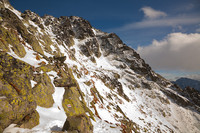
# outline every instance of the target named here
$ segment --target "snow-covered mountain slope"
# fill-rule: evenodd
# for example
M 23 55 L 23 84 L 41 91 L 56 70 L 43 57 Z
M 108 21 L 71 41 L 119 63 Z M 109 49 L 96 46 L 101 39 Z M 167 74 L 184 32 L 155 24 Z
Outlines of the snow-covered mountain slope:
M 103 32 L 92 27 L 88 21 L 76 16 L 56 18 L 52 16 L 47 16 L 41 17 L 30 11 L 26 11 L 22 13 L 14 9 L 7 0 L 0 0 L 0 48 L 1 52 L 0 71 L 0 107 L 0 131 L 6 132 L 55 132 L 63 130 L 70 132 L 93 132 L 97 133 L 104 132 L 122 132 L 126 133 L 133 132 L 168 132 L 195 133 L 200 132 L 200 111 L 199 106 L 179 94 L 178 89 L 170 82 L 154 72 L 149 65 L 145 63 L 133 49 L 124 44 L 116 34 Z M 6 117 L 12 114 L 14 115 L 7 120 Z M 30 105 L 32 110 L 26 110 Z M 33 117 L 36 116 L 38 111 L 40 117 Z M 24 77 L 24 73 L 28 75 Z M 23 106 L 24 110 L 20 110 Z

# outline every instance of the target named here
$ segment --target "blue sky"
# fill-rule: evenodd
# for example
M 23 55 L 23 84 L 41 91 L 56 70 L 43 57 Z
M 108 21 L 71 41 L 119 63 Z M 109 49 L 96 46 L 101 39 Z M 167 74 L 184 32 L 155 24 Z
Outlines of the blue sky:
M 10 0 L 10 3 L 18 10 L 22 12 L 28 9 L 42 16 L 46 14 L 52 15 L 56 17 L 63 16 L 80 16 L 87 20 L 96 28 L 106 32 L 115 32 L 123 41 L 125 43 L 138 51 L 145 60 L 145 61 L 151 65 L 153 69 L 159 72 L 170 72 L 179 71 L 179 73 L 185 72 L 192 73 L 199 73 L 200 69 L 200 64 L 194 62 L 200 62 L 200 61 L 197 57 L 200 57 L 200 50 L 198 46 L 200 47 L 200 41 L 199 43 L 200 33 L 200 0 L 122 0 L 102 0 L 100 1 L 90 0 L 36 0 L 32 1 L 24 0 Z M 166 66 L 163 58 L 159 58 L 161 53 L 165 53 L 166 56 L 165 61 L 170 64 Z M 192 67 L 187 65 L 189 60 L 194 60 L 189 62 Z M 187 56 L 182 52 L 181 51 L 187 52 Z M 196 58 L 191 58 L 191 55 L 196 56 Z M 184 42 L 182 46 L 178 46 L 183 42 Z M 149 57 L 153 57 L 150 60 Z M 154 54 L 151 53 L 153 50 Z

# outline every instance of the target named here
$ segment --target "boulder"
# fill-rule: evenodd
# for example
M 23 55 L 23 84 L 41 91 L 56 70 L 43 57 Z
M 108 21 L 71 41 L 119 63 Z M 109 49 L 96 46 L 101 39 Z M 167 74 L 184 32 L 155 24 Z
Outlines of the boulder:
M 66 67 L 65 69 L 60 69 L 58 73 L 58 76 L 60 77 L 56 77 L 53 82 L 56 87 L 69 87 L 76 86 L 76 81 L 71 71 L 71 70 Z
M 93 115 L 93 114 L 86 105 L 81 92 L 78 86 L 75 87 L 65 88 L 65 92 L 63 97 L 63 101 L 62 104 L 67 116 L 67 119 L 63 127 L 63 131 L 67 131 L 72 133 L 76 132 L 85 133 L 92 133 L 93 131 L 93 126 L 90 119 L 91 118 L 94 120 Z M 88 112 L 90 116 L 90 118 L 86 115 L 86 112 Z
M 80 98 L 81 96 L 77 87 L 71 87 L 69 88 L 65 88 L 65 92 L 63 98 L 62 104 L 67 116 L 69 117 L 71 116 L 75 116 L 83 114 L 86 112 L 84 108 L 83 102 L 81 102 Z
M 52 95 L 54 93 L 55 89 L 51 82 L 51 80 L 47 74 L 45 73 L 44 73 L 40 75 L 37 75 L 37 79 L 35 76 L 35 81 L 38 83 L 33 87 L 32 91 L 33 89 L 33 95 L 35 96 L 34 98 L 37 104 L 38 105 L 42 107 L 44 107 L 48 108 L 53 106 L 54 101 Z
M 72 116 L 67 118 L 67 120 L 66 120 L 62 130 L 65 131 L 71 132 L 73 133 L 77 132 L 78 133 L 92 133 L 93 131 L 93 126 L 88 116 L 84 115 L 81 115 L 77 116 Z

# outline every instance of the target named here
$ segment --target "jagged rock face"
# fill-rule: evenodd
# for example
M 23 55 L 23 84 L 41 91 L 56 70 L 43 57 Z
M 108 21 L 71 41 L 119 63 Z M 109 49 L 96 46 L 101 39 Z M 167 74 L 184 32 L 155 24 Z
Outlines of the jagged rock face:
M 200 95 L 199 91 L 195 90 L 196 89 L 189 87 L 187 87 L 183 90 L 182 95 L 183 95 L 187 97 L 194 103 L 200 107 Z
M 56 18 L 48 15 L 42 17 L 28 10 L 23 13 L 17 12 L 6 0 L 1 0 L 0 3 L 0 98 L 0 133 L 12 123 L 16 123 L 20 128 L 31 128 L 35 126 L 41 130 L 46 130 L 47 126 L 50 133 L 53 129 L 58 127 L 55 123 L 60 121 L 59 130 L 65 130 L 69 132 L 163 132 L 198 132 L 200 116 L 198 111 L 199 105 L 195 98 L 197 94 L 189 89 L 185 93 L 189 99 L 183 96 L 183 92 L 171 83 L 153 71 L 149 65 L 131 48 L 126 45 L 122 41 L 116 34 L 103 32 L 92 27 L 88 21 L 76 16 Z M 58 115 L 64 113 L 65 121 Z M 26 132 L 34 132 L 34 128 Z M 39 119 L 42 122 L 37 126 Z M 48 117 L 48 121 L 43 120 Z

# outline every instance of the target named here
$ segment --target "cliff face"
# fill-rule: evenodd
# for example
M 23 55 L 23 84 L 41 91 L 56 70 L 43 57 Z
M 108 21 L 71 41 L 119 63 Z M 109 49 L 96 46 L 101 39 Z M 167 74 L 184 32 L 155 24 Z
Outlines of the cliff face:
M 179 95 L 180 90 L 168 81 L 153 71 L 149 65 L 144 62 L 136 51 L 124 44 L 116 34 L 103 32 L 92 27 L 88 21 L 76 16 L 56 18 L 52 16 L 45 16 L 41 17 L 30 11 L 26 11 L 22 13 L 14 9 L 7 0 L 0 0 L 0 107 L 0 132 L 16 131 L 23 132 L 37 132 L 44 131 L 49 132 L 53 131 L 66 130 L 72 132 L 122 132 L 199 132 L 199 121 L 200 117 L 199 112 L 199 107 L 191 100 Z

